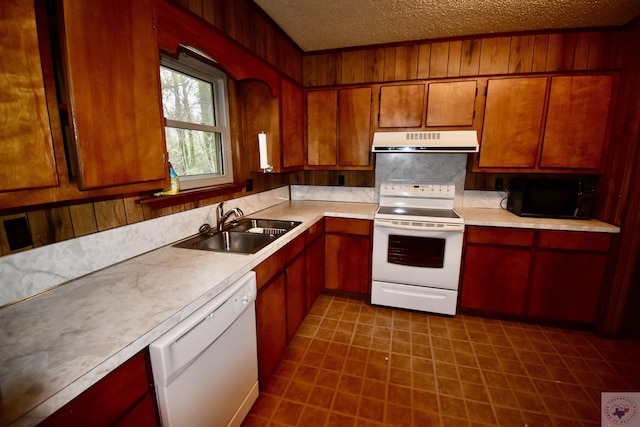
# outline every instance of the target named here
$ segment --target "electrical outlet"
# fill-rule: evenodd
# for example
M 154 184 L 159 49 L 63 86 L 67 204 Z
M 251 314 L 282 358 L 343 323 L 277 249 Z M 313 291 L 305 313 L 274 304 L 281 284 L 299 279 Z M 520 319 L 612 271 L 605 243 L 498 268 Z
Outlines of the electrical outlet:
M 246 182 L 246 191 L 249 192 L 253 191 L 253 179 L 247 179 Z
M 340 186 L 344 186 L 345 182 L 345 178 L 344 175 L 339 175 L 338 178 L 338 185 Z
M 503 190 L 504 188 L 504 183 L 503 178 L 496 178 L 495 183 L 495 184 L 494 188 L 497 190 Z
M 27 247 L 33 246 L 31 235 L 26 217 L 20 217 L 4 221 L 4 226 L 10 251 L 13 251 Z

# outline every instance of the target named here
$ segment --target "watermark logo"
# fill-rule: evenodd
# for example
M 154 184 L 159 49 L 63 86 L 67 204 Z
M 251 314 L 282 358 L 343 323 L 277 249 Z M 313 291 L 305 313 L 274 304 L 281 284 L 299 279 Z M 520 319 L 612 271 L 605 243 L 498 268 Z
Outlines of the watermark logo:
M 603 392 L 601 395 L 602 421 L 602 426 L 607 427 L 623 426 L 632 427 L 640 427 L 640 393 L 621 393 Z

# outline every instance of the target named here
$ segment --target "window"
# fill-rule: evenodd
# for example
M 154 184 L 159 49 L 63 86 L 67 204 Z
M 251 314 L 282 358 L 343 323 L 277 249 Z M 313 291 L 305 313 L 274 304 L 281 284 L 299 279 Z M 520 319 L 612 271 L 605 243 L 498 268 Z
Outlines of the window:
M 180 180 L 181 190 L 229 183 L 233 181 L 228 118 L 228 108 L 226 86 L 226 75 L 221 71 L 189 55 L 182 53 L 178 60 L 162 58 L 160 70 L 167 149 L 170 161 Z

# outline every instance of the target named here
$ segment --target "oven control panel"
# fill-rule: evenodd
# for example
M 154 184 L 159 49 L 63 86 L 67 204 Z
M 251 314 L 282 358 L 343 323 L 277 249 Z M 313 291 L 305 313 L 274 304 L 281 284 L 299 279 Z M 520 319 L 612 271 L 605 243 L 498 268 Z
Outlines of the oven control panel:
M 382 182 L 380 189 L 380 194 L 383 196 L 410 197 L 421 198 L 440 198 L 453 199 L 455 196 L 455 183 L 431 182 Z

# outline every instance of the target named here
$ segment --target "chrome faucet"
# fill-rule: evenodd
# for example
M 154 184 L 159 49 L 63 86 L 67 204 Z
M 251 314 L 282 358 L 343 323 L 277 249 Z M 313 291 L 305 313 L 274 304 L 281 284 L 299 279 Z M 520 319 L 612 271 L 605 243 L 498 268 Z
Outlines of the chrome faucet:
M 224 213 L 223 206 L 224 202 L 221 202 L 216 208 L 217 230 L 222 231 L 224 225 L 227 220 L 231 214 L 234 214 L 236 219 L 242 217 L 244 214 L 242 210 L 236 207 L 231 209 Z

